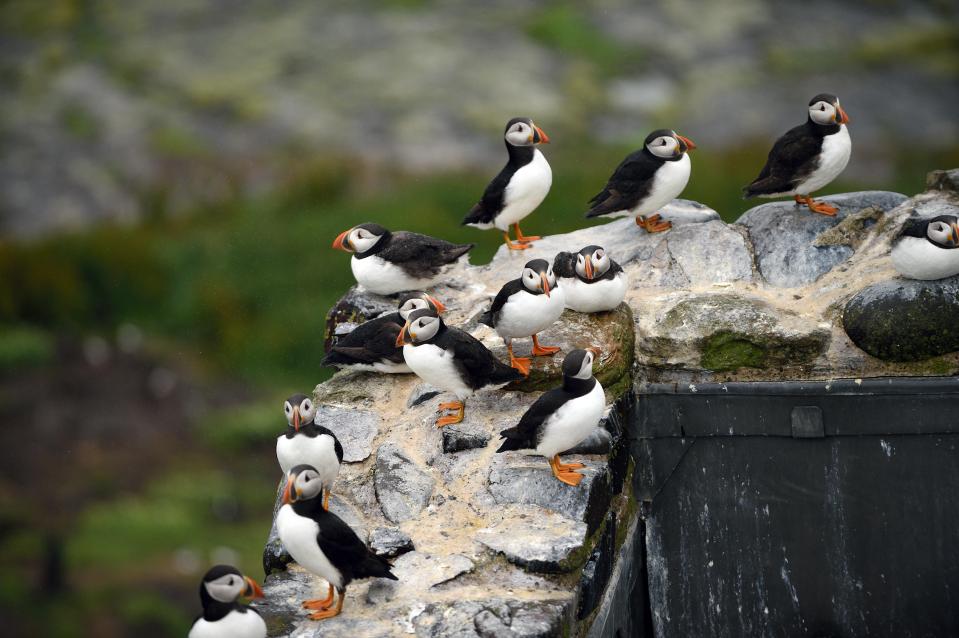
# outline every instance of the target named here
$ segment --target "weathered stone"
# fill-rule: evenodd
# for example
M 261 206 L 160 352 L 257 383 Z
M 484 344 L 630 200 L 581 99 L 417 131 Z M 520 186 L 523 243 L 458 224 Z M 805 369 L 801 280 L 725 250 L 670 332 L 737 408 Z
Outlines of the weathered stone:
M 951 169 L 947 170 L 938 170 L 932 171 L 927 175 L 926 182 L 927 190 L 941 191 L 955 195 L 959 195 L 959 169 Z
M 921 281 L 899 278 L 870 286 L 862 290 L 847 303 L 843 315 L 843 326 L 854 343 L 869 354 L 887 361 L 918 361 L 959 350 L 959 275 L 948 279 L 935 281 Z
M 794 287 L 811 283 L 853 254 L 853 248 L 841 245 L 816 246 L 814 242 L 821 233 L 838 224 L 847 216 L 868 207 L 875 207 L 885 211 L 892 210 L 906 199 L 905 195 L 883 191 L 866 191 L 824 197 L 820 199 L 840 208 L 835 217 L 812 213 L 804 206 L 797 206 L 793 201 L 781 201 L 764 204 L 751 209 L 742 215 L 736 223 L 748 229 L 759 271 L 768 283 L 781 287 Z
M 581 591 L 577 612 L 577 618 L 582 619 L 589 615 L 598 605 L 609 582 L 615 562 L 615 544 L 617 533 L 617 520 L 614 512 L 610 512 L 607 516 L 606 523 L 599 540 L 583 567 L 580 583 Z
M 389 442 L 380 446 L 377 452 L 374 482 L 377 497 L 384 515 L 394 524 L 413 518 L 428 505 L 434 486 L 434 481 L 430 475 L 420 470 L 396 443 Z
M 587 527 L 584 522 L 572 520 L 552 510 L 532 505 L 506 507 L 503 519 L 491 526 L 479 529 L 475 535 L 475 539 L 495 552 L 500 552 L 511 562 L 530 570 L 549 573 L 569 571 L 578 567 L 575 556 L 585 543 Z
M 410 394 L 406 404 L 407 408 L 412 408 L 425 402 L 434 397 L 438 396 L 442 391 L 426 383 L 419 383 Z
M 708 284 L 738 281 L 751 281 L 753 277 L 753 261 L 744 237 L 737 229 L 717 219 L 702 224 L 677 226 L 664 234 L 669 253 L 687 281 L 691 284 Z
M 410 537 L 400 529 L 388 527 L 378 527 L 373 529 L 370 534 L 369 541 L 370 548 L 379 556 L 388 558 L 392 558 L 415 549 L 414 545 Z
M 391 570 L 397 577 L 398 586 L 408 592 L 425 592 L 436 586 L 450 581 L 473 570 L 475 565 L 472 560 L 461 554 L 437 555 L 415 551 L 403 554 L 395 561 Z
M 340 324 L 348 323 L 356 325 L 383 314 L 396 311 L 399 301 L 399 295 L 384 296 L 371 293 L 365 290 L 358 285 L 354 285 L 347 291 L 327 313 L 326 332 L 324 347 L 326 351 L 330 349 L 334 335 L 343 334 L 337 329 Z
M 602 427 L 597 427 L 591 435 L 574 447 L 564 452 L 566 454 L 588 454 L 593 455 L 608 454 L 612 447 L 613 437 L 611 433 Z
M 344 454 L 343 458 L 344 462 L 351 463 L 362 461 L 369 457 L 372 452 L 372 443 L 378 432 L 380 417 L 374 412 L 368 410 L 330 405 L 325 405 L 318 400 L 316 422 L 330 429 L 337 437 L 343 447 Z
M 416 637 L 423 638 L 552 638 L 561 634 L 562 623 L 569 603 L 556 601 L 544 602 L 507 599 L 476 600 L 459 601 L 449 604 L 432 603 L 413 619 Z
M 442 427 L 443 453 L 454 453 L 472 449 L 482 448 L 486 446 L 491 438 L 489 432 L 477 425 L 466 423 L 450 425 Z

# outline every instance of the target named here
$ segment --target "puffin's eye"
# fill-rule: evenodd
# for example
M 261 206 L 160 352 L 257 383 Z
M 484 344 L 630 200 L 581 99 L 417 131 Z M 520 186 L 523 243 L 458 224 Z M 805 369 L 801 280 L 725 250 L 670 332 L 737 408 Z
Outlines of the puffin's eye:
M 665 141 L 667 140 L 663 139 L 660 145 L 663 146 L 665 146 L 667 142 Z

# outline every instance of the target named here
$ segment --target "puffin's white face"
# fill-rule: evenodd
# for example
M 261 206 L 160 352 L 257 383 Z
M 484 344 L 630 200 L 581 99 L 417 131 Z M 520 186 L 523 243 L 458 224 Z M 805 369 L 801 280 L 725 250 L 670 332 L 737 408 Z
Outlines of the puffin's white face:
M 377 242 L 382 235 L 377 235 L 366 229 L 362 228 L 354 228 L 348 235 L 349 242 L 356 253 L 364 253 L 371 249 Z
M 550 265 L 544 275 L 531 268 L 524 268 L 521 279 L 525 288 L 531 292 L 537 293 L 542 292 L 549 294 L 550 290 L 556 287 L 556 278 Z
M 505 138 L 508 143 L 514 146 L 530 146 L 534 145 L 534 131 L 531 125 L 526 122 L 520 121 L 513 124 L 505 133 Z
M 679 147 L 679 142 L 675 137 L 663 135 L 656 138 L 645 147 L 654 155 L 661 158 L 671 158 L 676 155 Z
M 416 310 L 423 309 L 428 309 L 430 306 L 428 301 L 423 297 L 415 297 L 406 300 L 399 308 L 399 313 L 404 320 L 408 319 L 410 314 Z
M 928 224 L 926 233 L 928 238 L 932 242 L 944 248 L 959 248 L 959 225 L 951 226 L 944 221 L 937 220 Z
M 317 471 L 312 469 L 306 469 L 297 474 L 293 484 L 293 491 L 295 495 L 295 501 L 309 500 L 319 495 L 322 489 L 322 482 Z
M 209 595 L 216 601 L 224 603 L 232 603 L 242 594 L 247 587 L 247 583 L 241 575 L 237 574 L 226 574 L 212 581 L 204 582 L 204 586 Z
M 437 333 L 441 324 L 439 318 L 434 316 L 423 316 L 418 318 L 409 324 L 409 334 L 415 345 L 421 343 L 431 340 Z
M 586 351 L 586 355 L 584 356 L 582 365 L 579 371 L 574 376 L 579 379 L 587 379 L 591 378 L 593 374 L 592 369 L 594 358 L 594 354 L 590 351 Z
M 581 253 L 577 254 L 576 272 L 581 277 L 590 280 L 600 277 L 608 271 L 610 267 L 610 261 L 608 256 L 602 248 L 598 248 L 590 255 L 585 256 Z
M 836 123 L 837 119 L 837 115 L 836 106 L 824 100 L 820 100 L 809 107 L 809 116 L 816 124 L 825 125 L 830 125 Z
M 293 426 L 299 423 L 310 423 L 314 421 L 316 408 L 310 398 L 306 397 L 301 400 L 299 404 L 295 405 L 288 399 L 284 404 L 284 412 L 289 425 Z

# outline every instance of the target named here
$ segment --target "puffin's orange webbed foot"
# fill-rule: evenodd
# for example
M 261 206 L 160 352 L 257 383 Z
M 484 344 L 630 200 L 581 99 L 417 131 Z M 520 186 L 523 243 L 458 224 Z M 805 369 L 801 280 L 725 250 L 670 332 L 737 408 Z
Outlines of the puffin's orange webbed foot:
M 516 241 L 524 244 L 532 242 L 541 239 L 541 236 L 524 236 L 521 231 L 518 222 L 514 226 L 516 233 Z
M 828 216 L 834 216 L 838 213 L 838 208 L 827 203 L 814 201 L 811 197 L 806 197 L 805 202 L 808 208 L 813 212 Z
M 507 348 L 510 359 L 510 366 L 514 368 L 525 376 L 529 376 L 530 371 L 531 359 L 529 358 L 521 358 L 515 357 L 512 349 L 512 345 L 508 343 Z
M 673 224 L 669 221 L 661 220 L 661 214 L 655 214 L 645 218 L 642 224 L 637 217 L 637 224 L 644 228 L 649 233 L 654 233 L 663 232 L 670 229 Z
M 548 356 L 553 355 L 560 351 L 561 347 L 547 346 L 543 346 L 539 344 L 537 336 L 533 334 L 532 338 L 533 342 L 533 347 L 531 353 L 535 356 Z
M 510 250 L 523 250 L 533 247 L 529 244 L 523 243 L 519 241 L 516 243 L 512 242 L 508 234 L 509 233 L 504 233 L 504 238 L 506 246 Z
M 451 415 L 443 416 L 437 419 L 436 424 L 437 427 L 443 427 L 447 425 L 463 422 L 465 412 L 465 404 L 462 402 L 451 402 L 451 403 L 440 405 L 441 410 L 446 409 L 452 409 L 456 411 L 455 414 Z
M 568 468 L 575 464 L 565 465 L 561 463 L 558 454 L 548 461 L 555 477 L 562 482 L 571 486 L 577 486 L 585 476 Z
M 329 585 L 329 592 L 327 598 L 323 599 L 318 599 L 308 600 L 302 603 L 302 608 L 313 610 L 322 610 L 327 609 L 333 605 L 334 599 L 334 589 L 332 585 Z

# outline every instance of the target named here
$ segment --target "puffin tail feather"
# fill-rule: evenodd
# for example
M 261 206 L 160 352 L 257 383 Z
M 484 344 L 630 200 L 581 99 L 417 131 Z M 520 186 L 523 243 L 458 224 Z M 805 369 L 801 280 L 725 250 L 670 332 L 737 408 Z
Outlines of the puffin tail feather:
M 516 369 L 512 367 L 497 361 L 496 366 L 491 375 L 491 380 L 495 383 L 505 383 L 522 380 L 526 377 Z

